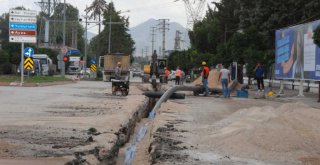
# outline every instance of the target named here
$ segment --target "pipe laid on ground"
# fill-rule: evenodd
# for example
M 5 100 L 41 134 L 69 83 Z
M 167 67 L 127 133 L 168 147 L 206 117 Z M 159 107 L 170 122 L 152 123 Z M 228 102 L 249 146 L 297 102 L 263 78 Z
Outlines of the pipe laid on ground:
M 160 92 L 151 91 L 143 93 L 145 96 L 152 98 L 161 98 L 161 97 L 164 93 L 165 92 Z M 170 97 L 170 99 L 185 99 L 185 94 L 183 93 L 173 93 Z
M 159 107 L 160 109 L 160 106 L 163 102 L 167 101 L 174 92 L 179 91 L 196 91 L 201 90 L 202 87 L 198 86 L 200 87 L 194 86 L 175 86 L 170 88 L 162 95 L 162 96 L 157 102 L 156 104 L 152 110 L 152 112 L 155 112 Z

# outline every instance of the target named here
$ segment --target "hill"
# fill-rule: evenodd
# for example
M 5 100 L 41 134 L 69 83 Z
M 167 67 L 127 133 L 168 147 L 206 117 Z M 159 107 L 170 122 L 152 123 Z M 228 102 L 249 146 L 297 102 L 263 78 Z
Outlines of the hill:
M 136 50 L 134 54 L 136 56 L 141 56 L 142 52 L 142 48 L 144 51 L 144 56 L 146 53 L 145 51 L 147 46 L 147 52 L 148 56 L 151 56 L 151 49 L 152 45 L 151 44 L 152 38 L 151 31 L 151 27 L 158 27 L 159 22 L 155 19 L 150 19 L 134 27 L 130 28 L 130 33 L 132 37 L 136 44 L 135 43 Z M 187 29 L 178 23 L 174 22 L 169 22 L 169 31 L 166 32 L 166 50 L 173 50 L 174 48 L 175 38 L 176 34 L 176 30 L 178 30 L 183 33 L 180 36 L 183 41 L 182 43 L 181 41 L 181 49 L 186 49 L 190 46 L 190 42 Z M 156 49 L 158 53 L 159 52 L 159 48 L 162 47 L 162 33 L 161 33 L 158 28 L 155 33 L 156 33 L 155 40 L 155 44 L 154 49 Z

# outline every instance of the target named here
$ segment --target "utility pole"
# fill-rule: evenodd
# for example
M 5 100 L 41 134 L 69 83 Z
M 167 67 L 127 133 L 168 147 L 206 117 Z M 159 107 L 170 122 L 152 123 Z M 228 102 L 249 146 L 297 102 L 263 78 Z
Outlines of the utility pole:
M 166 40 L 165 42 L 166 31 L 169 30 L 169 23 L 166 22 L 169 22 L 169 19 L 160 19 L 157 21 L 161 22 L 159 24 L 159 29 L 162 33 L 163 37 L 162 48 L 162 57 L 164 57 L 165 53 L 165 46 Z
M 111 20 L 113 6 L 113 2 L 111 0 L 110 5 L 112 5 L 112 9 L 110 6 L 109 8 L 110 12 L 109 10 L 109 29 L 108 44 L 108 54 L 111 54 L 111 29 L 112 31 L 111 25 L 112 27 Z
M 66 41 L 65 43 L 66 37 L 65 35 L 66 31 L 66 0 L 64 0 L 64 8 L 63 12 L 64 10 L 63 21 L 63 47 L 67 46 L 66 45 Z M 60 61 L 61 66 L 61 70 L 60 73 L 61 71 L 61 76 L 64 77 L 65 75 L 65 62 L 63 60 L 63 55 L 61 52 Z
M 180 50 L 181 49 L 181 45 L 180 42 L 181 44 L 181 39 L 180 34 L 182 34 L 178 29 L 176 32 L 175 40 L 174 49 L 176 50 Z
M 155 35 L 156 35 L 155 30 L 156 32 L 156 27 L 151 27 L 151 28 L 152 42 L 151 40 L 152 44 L 152 48 L 151 52 L 154 51 Z
M 88 12 L 86 9 L 85 22 L 85 51 L 84 66 L 84 74 L 83 72 L 84 78 L 87 78 L 86 71 L 87 67 L 86 69 L 87 61 L 87 33 L 88 27 L 87 29 L 88 21 Z M 87 5 L 86 8 L 87 10 Z
M 147 58 L 148 56 L 148 46 L 146 46 L 145 49 L 146 54 L 145 54 Z
M 162 54 L 162 47 L 159 47 L 159 54 Z
M 141 55 L 143 58 L 144 54 L 144 49 L 142 47 L 142 52 L 140 53 L 142 53 Z

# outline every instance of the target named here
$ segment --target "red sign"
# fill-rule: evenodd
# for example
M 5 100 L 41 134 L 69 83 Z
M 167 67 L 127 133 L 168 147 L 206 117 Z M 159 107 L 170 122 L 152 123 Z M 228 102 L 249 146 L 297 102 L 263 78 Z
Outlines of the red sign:
M 20 36 L 35 36 L 36 35 L 36 31 L 21 30 L 10 30 L 10 35 L 15 36 L 19 35 Z

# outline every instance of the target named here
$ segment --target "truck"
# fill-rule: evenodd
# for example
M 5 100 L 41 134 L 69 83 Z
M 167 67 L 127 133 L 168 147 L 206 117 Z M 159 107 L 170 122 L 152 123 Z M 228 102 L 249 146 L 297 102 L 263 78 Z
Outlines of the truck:
M 81 57 L 79 56 L 69 56 L 69 59 L 67 71 L 68 74 L 76 74 L 80 73 L 81 68 L 80 63 Z
M 122 53 L 113 53 L 115 54 L 110 54 L 104 55 L 104 66 L 103 77 L 103 81 L 109 81 L 109 82 L 113 79 L 115 79 L 115 68 L 117 67 L 117 63 L 120 62 L 121 64 L 121 75 L 122 79 L 126 79 L 129 80 L 129 75 L 130 59 L 130 55 Z
M 53 63 L 51 58 L 46 54 L 34 54 L 33 56 L 33 60 L 37 60 L 39 61 L 41 66 L 40 75 L 45 75 L 43 76 L 52 75 L 56 72 L 56 65 L 54 64 Z

